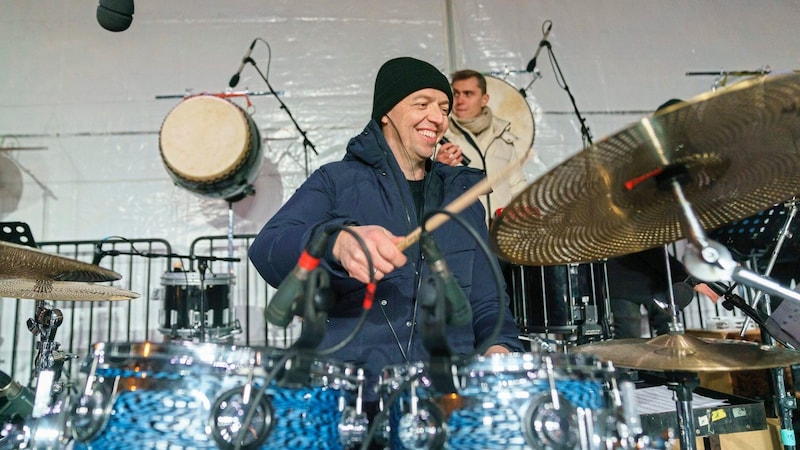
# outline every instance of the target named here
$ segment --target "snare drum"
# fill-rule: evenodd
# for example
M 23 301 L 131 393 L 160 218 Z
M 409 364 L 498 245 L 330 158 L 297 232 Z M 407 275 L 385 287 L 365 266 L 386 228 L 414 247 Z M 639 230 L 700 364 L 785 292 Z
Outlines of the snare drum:
M 69 409 L 68 429 L 75 440 L 75 449 L 185 448 L 200 449 L 232 448 L 244 421 L 269 372 L 276 367 L 284 367 L 286 352 L 275 349 L 259 349 L 211 344 L 156 344 L 152 343 L 120 344 L 98 343 L 81 369 L 87 374 L 86 383 Z M 338 432 L 345 406 L 355 390 L 351 368 L 332 362 L 316 361 L 310 366 L 306 386 L 282 387 L 272 380 L 258 402 L 243 441 L 242 449 L 271 449 L 302 448 L 343 449 Z
M 252 184 L 259 172 L 263 162 L 260 132 L 249 114 L 230 101 L 212 95 L 201 95 L 185 99 L 169 112 L 160 128 L 159 145 L 162 159 L 169 174 L 177 185 L 193 192 L 210 197 L 237 201 L 252 192 Z
M 607 286 L 606 264 L 599 262 L 595 263 L 537 267 L 535 266 L 512 266 L 507 284 L 512 302 L 512 309 L 522 333 L 553 333 L 567 335 L 574 335 L 591 340 L 610 339 L 611 312 Z
M 393 403 L 386 405 L 389 416 L 392 449 L 433 448 L 466 449 L 487 449 L 491 448 L 549 450 L 616 448 L 628 448 L 628 428 L 639 429 L 639 415 L 618 413 L 623 396 L 618 393 L 617 373 L 610 367 L 604 366 L 592 356 L 555 354 L 542 355 L 528 354 L 509 354 L 474 358 L 456 369 L 459 385 L 458 394 L 441 395 L 436 393 L 427 375 L 425 366 L 415 365 L 404 371 L 397 366 L 384 371 L 381 388 L 384 399 L 393 397 Z M 405 389 L 409 392 L 386 396 L 394 389 Z M 624 381 L 626 388 L 632 389 L 632 383 Z
M 165 272 L 161 278 L 163 289 L 163 308 L 160 314 L 160 331 L 168 337 L 179 339 L 190 339 L 200 334 L 202 322 L 201 302 L 205 302 L 205 327 L 207 336 L 212 341 L 229 337 L 239 329 L 230 300 L 230 290 L 234 282 L 234 276 L 230 274 L 220 274 L 206 273 L 202 283 L 198 272 L 181 272 Z

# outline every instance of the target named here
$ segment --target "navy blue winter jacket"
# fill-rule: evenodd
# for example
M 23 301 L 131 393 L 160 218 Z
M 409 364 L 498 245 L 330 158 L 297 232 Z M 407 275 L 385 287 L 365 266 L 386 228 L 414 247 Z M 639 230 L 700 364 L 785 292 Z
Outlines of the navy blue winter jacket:
M 265 225 L 249 249 L 249 258 L 264 279 L 276 287 L 294 268 L 302 251 L 320 224 L 381 225 L 397 236 L 405 236 L 419 226 L 410 188 L 375 121 L 370 121 L 362 133 L 350 140 L 344 160 L 325 165 L 313 173 L 279 211 Z M 391 365 L 428 360 L 428 356 L 415 323 L 419 314 L 415 299 L 420 280 L 430 272 L 422 259 L 419 244 L 414 244 L 405 250 L 408 263 L 385 276 L 378 284 L 374 304 L 363 328 L 349 345 L 330 357 L 335 360 L 353 363 L 365 368 L 367 379 L 366 400 L 376 400 L 374 387 L 381 370 Z M 471 304 L 474 316 L 471 325 L 447 328 L 448 340 L 454 354 L 468 354 L 490 334 L 495 325 L 500 301 L 505 309 L 505 319 L 502 332 L 494 344 L 500 344 L 514 351 L 522 351 L 518 330 L 511 315 L 506 294 L 498 301 L 495 280 L 486 257 L 466 230 L 455 221 L 451 220 L 431 232 L 448 265 Z M 365 285 L 349 277 L 336 261 L 323 261 L 323 266 L 330 271 L 336 306 L 330 313 L 325 338 L 320 348 L 327 348 L 343 340 L 354 328 L 361 314 Z M 441 209 L 481 179 L 484 175 L 477 170 L 434 163 L 425 180 L 425 211 Z M 488 241 L 482 204 L 476 202 L 460 214 Z

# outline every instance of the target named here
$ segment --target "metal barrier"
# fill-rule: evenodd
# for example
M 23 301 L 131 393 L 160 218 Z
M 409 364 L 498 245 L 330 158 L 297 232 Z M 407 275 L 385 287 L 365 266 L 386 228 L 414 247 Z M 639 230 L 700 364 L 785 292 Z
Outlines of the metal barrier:
M 64 364 L 64 374 L 71 379 L 78 379 L 80 363 L 96 342 L 126 343 L 131 342 L 162 342 L 170 340 L 159 327 L 163 322 L 165 291 L 162 280 L 166 272 L 171 271 L 180 258 L 174 255 L 170 243 L 162 239 L 114 239 L 102 240 L 102 248 L 107 255 L 101 259 L 100 265 L 120 273 L 123 279 L 104 284 L 138 293 L 140 298 L 124 301 L 87 302 L 83 301 L 50 301 L 47 306 L 62 310 L 64 319 L 56 334 L 55 341 L 61 344 L 61 350 L 77 358 Z M 263 319 L 265 306 L 274 291 L 260 276 L 247 259 L 247 249 L 256 235 L 235 235 L 229 245 L 228 236 L 211 236 L 198 238 L 192 243 L 188 263 L 184 260 L 181 265 L 190 272 L 195 270 L 195 262 L 205 256 L 227 256 L 230 251 L 241 261 L 233 263 L 209 260 L 208 273 L 231 273 L 233 281 L 230 291 L 230 304 L 241 327 L 241 333 L 234 335 L 232 345 L 288 347 L 296 338 L 299 321 L 295 321 L 289 328 L 268 327 Z M 37 340 L 26 328 L 26 320 L 34 316 L 36 301 L 27 299 L 0 299 L 0 369 L 23 384 L 32 379 Z M 98 240 L 40 242 L 38 246 L 45 252 L 87 262 L 92 261 Z

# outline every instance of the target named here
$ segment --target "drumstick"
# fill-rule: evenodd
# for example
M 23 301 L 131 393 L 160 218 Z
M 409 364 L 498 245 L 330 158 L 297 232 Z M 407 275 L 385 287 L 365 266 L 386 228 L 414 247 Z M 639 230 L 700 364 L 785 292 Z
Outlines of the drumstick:
M 529 150 L 518 160 L 509 164 L 501 170 L 491 176 L 485 177 L 471 188 L 462 194 L 445 207 L 444 210 L 453 214 L 459 213 L 476 201 L 483 195 L 491 193 L 491 186 L 497 182 L 507 177 L 516 169 L 521 166 L 527 158 L 531 150 Z M 422 227 L 420 226 L 404 237 L 404 239 L 397 244 L 397 248 L 402 252 L 420 239 L 422 231 Z M 447 214 L 437 213 L 425 222 L 425 228 L 428 232 L 432 231 L 448 221 L 451 217 Z

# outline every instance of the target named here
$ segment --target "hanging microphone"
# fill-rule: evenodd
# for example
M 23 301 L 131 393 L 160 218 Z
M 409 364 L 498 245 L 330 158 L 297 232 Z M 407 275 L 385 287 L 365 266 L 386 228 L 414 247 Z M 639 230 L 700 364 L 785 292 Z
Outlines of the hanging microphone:
M 294 315 L 302 315 L 300 300 L 304 294 L 304 287 L 309 275 L 318 265 L 326 249 L 329 236 L 328 231 L 322 231 L 313 238 L 301 255 L 295 268 L 281 283 L 265 311 L 265 317 L 267 321 L 277 326 L 286 327 L 291 321 Z
M 231 78 L 229 82 L 229 87 L 234 88 L 238 84 L 240 79 L 240 75 L 244 67 L 250 58 L 255 45 L 258 39 L 254 39 L 243 58 L 235 74 Z
M 432 272 L 440 277 L 443 283 L 445 296 L 448 308 L 447 320 L 447 324 L 457 326 L 462 326 L 471 323 L 472 319 L 472 314 L 471 305 L 465 296 L 457 281 L 450 271 L 446 264 L 441 251 L 435 243 L 433 236 L 426 232 L 423 232 L 420 241 L 421 248 L 424 256 Z
M 537 59 L 543 47 L 549 45 L 548 39 L 550 32 L 552 28 L 552 23 L 548 18 L 543 24 L 543 36 L 535 53 L 533 57 L 529 62 L 526 67 L 526 72 L 533 72 L 536 67 Z
M 96 12 L 96 17 L 99 24 L 106 30 L 114 32 L 120 32 L 128 29 L 132 22 L 134 11 L 134 0 L 100 0 Z

